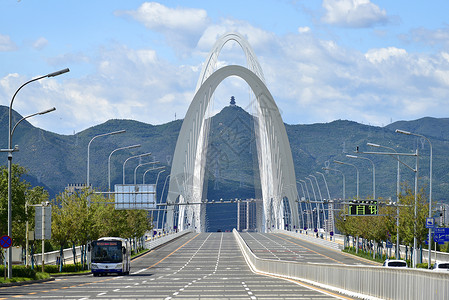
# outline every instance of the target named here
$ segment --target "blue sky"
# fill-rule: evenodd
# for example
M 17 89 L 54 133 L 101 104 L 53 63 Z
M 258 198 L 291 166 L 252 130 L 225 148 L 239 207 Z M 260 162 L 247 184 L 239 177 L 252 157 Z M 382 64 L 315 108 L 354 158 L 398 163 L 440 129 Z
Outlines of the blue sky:
M 279 106 L 284 122 L 291 124 L 323 123 L 343 119 L 379 126 L 400 120 L 412 120 L 427 116 L 436 117 L 449 117 L 449 48 L 448 1 L 383 1 L 355 0 L 289 1 L 285 0 L 169 1 L 150 2 L 138 1 L 111 1 L 0 0 L 0 104 L 8 106 L 16 88 L 31 78 L 69 67 L 71 72 L 55 78 L 41 80 L 25 87 L 17 96 L 13 108 L 24 116 L 55 106 L 57 111 L 30 119 L 32 125 L 61 134 L 73 134 L 111 119 L 133 119 L 152 124 L 162 124 L 184 116 L 193 97 L 201 68 L 215 41 L 226 32 L 235 31 L 245 36 L 251 45 L 263 69 L 267 85 Z M 227 105 L 231 96 L 235 95 L 238 106 L 247 107 L 251 98 L 244 80 L 228 77 L 217 90 L 212 111 L 217 112 Z M 245 64 L 245 58 L 240 48 L 231 43 L 221 51 L 219 65 Z

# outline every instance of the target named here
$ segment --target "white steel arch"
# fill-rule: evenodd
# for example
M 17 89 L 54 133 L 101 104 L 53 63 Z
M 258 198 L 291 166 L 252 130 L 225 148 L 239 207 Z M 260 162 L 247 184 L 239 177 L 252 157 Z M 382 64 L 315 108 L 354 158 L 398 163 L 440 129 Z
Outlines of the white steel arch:
M 288 200 L 291 211 L 292 222 L 289 226 L 298 228 L 298 219 L 296 182 L 292 155 L 284 124 L 277 107 L 272 96 L 262 79 L 249 69 L 239 66 L 226 66 L 210 74 L 201 84 L 197 91 L 185 117 L 178 139 L 172 163 L 169 192 L 167 199 L 168 206 L 167 217 L 167 227 L 173 230 L 174 210 L 173 203 L 199 203 L 202 199 L 207 148 L 207 136 L 209 127 L 205 119 L 206 112 L 213 94 L 218 85 L 227 77 L 236 76 L 246 81 L 256 96 L 256 106 L 255 127 L 260 177 L 261 183 L 263 206 L 263 226 L 261 230 L 265 232 L 273 228 L 284 228 L 283 207 L 282 201 L 284 197 Z M 182 229 L 190 227 L 199 232 L 204 231 L 204 216 L 205 210 L 202 203 L 192 205 L 183 205 L 179 207 L 178 228 Z
M 240 34 L 233 32 L 227 33 L 217 40 L 204 64 L 199 78 L 197 83 L 196 92 L 197 92 L 206 79 L 216 70 L 219 55 L 223 47 L 226 43 L 230 41 L 234 41 L 238 43 L 244 52 L 246 57 L 247 63 L 247 67 L 254 73 L 265 83 L 263 72 L 255 54 L 250 45 Z

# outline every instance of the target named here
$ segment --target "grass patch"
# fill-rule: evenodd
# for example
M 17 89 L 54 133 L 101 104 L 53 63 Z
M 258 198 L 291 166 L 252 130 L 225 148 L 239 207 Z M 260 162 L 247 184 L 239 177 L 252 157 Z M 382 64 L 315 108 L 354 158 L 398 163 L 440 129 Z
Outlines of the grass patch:
M 378 254 L 374 260 L 372 256 L 372 253 L 367 252 L 360 249 L 359 249 L 358 253 L 355 252 L 355 248 L 354 247 L 350 247 L 342 250 L 344 252 L 373 261 L 380 262 L 378 263 L 383 263 L 387 258 L 387 257 L 384 253 L 380 258 Z M 422 268 L 427 269 L 429 264 L 425 263 L 421 263 L 416 265 L 417 268 Z M 411 261 L 407 259 L 407 264 L 410 268 L 411 264 Z M 396 259 L 395 257 L 391 257 L 388 259 Z
M 37 280 L 47 279 L 50 278 L 50 274 L 43 272 L 36 272 L 34 276 L 33 277 L 29 277 L 15 276 L 9 279 L 9 278 L 4 279 L 4 273 L 3 269 L 2 271 L 0 279 L 0 284 L 11 283 L 28 281 Z
M 132 253 L 131 258 L 133 258 L 139 255 L 148 251 L 150 250 L 146 249 L 143 248 L 139 250 L 138 250 L 135 254 L 133 250 L 133 255 Z
M 377 262 L 382 263 L 387 259 L 387 257 L 384 253 L 380 258 L 379 255 L 376 255 L 376 258 L 373 258 L 373 254 L 369 252 L 359 249 L 358 253 L 356 253 L 356 249 L 353 247 L 349 247 L 342 250 L 342 251 L 349 254 L 364 258 L 365 259 Z

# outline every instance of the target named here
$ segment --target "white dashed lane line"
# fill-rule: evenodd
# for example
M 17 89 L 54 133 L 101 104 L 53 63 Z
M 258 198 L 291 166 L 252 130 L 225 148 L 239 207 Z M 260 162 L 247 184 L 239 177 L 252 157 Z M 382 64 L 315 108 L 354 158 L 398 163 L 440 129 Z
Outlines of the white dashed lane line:
M 248 294 L 248 295 L 252 300 L 256 300 L 258 298 L 256 297 L 255 297 L 253 293 L 250 289 L 245 282 L 243 282 L 241 283 L 245 290 Z

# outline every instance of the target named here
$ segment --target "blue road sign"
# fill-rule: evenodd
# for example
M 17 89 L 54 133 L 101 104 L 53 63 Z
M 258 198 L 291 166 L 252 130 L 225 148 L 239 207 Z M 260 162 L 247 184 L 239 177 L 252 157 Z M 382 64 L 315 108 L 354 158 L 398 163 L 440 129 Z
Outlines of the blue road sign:
M 8 248 L 12 245 L 12 241 L 11 237 L 10 237 L 6 235 L 5 235 L 0 238 L 0 246 L 3 248 Z
M 387 240 L 386 243 L 386 248 L 392 248 L 393 245 L 392 245 L 391 241 Z
M 435 219 L 433 218 L 426 218 L 426 228 L 431 228 L 431 229 L 435 228 Z

